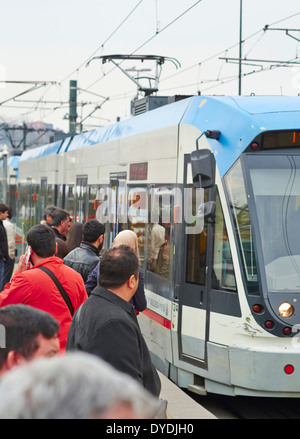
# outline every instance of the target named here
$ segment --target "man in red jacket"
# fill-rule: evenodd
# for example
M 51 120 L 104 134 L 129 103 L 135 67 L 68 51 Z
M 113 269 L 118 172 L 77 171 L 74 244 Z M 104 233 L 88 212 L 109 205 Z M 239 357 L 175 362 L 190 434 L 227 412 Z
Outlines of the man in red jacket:
M 45 225 L 39 224 L 30 229 L 27 236 L 28 248 L 30 252 L 30 262 L 26 262 L 26 255 L 22 255 L 19 262 L 18 269 L 12 278 L 10 283 L 7 283 L 0 295 L 0 307 L 8 305 L 21 303 L 29 305 L 47 312 L 53 316 L 60 324 L 60 332 L 59 336 L 61 351 L 65 350 L 68 333 L 73 314 L 77 309 L 87 298 L 85 287 L 81 275 L 69 267 L 65 266 L 60 258 L 55 256 L 56 249 L 55 234 L 51 228 Z M 55 281 L 51 278 L 49 274 L 43 271 L 45 268 L 51 271 L 56 277 Z M 60 292 L 61 286 L 64 291 Z M 66 294 L 65 298 L 62 296 Z M 32 267 L 30 268 L 31 261 Z

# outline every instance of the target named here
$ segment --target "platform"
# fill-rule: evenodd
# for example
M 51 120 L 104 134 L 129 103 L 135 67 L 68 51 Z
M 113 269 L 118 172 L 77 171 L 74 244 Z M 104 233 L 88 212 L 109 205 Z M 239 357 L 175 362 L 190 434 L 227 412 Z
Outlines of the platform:
M 174 383 L 171 381 L 164 375 L 158 371 L 161 381 L 162 387 L 161 391 L 160 398 L 164 399 L 168 401 L 167 412 L 168 418 L 175 419 L 217 419 L 217 417 L 211 413 L 206 409 L 196 402 L 190 397 Z

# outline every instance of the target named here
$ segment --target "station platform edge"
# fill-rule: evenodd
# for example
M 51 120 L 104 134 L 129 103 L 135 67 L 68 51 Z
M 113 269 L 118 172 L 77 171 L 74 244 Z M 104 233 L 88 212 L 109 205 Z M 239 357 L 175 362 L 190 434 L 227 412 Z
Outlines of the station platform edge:
M 167 418 L 172 419 L 217 419 L 217 417 L 206 409 L 196 402 L 190 397 L 174 383 L 170 380 L 164 375 L 158 371 L 161 381 L 162 386 L 160 396 L 160 398 L 167 400 Z

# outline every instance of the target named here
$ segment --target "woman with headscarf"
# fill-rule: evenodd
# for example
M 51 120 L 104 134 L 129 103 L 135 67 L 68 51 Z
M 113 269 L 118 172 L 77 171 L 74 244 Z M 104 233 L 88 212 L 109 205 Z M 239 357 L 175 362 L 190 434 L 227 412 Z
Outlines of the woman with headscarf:
M 112 244 L 112 247 L 117 247 L 121 245 L 125 245 L 131 248 L 136 254 L 138 257 L 138 240 L 136 235 L 133 231 L 129 230 L 123 230 L 116 236 Z M 144 279 L 143 272 L 141 268 L 139 268 L 139 282 L 137 290 L 130 302 L 132 303 L 137 313 L 144 311 L 147 306 L 147 303 L 144 290 Z M 85 284 L 86 291 L 89 296 L 93 289 L 97 286 L 100 269 L 100 261 L 90 274 Z

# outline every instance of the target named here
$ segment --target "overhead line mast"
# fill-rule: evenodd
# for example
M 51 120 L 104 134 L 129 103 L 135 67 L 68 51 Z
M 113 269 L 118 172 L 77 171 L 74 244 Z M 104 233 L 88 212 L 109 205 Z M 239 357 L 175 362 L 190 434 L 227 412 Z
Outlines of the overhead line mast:
M 239 85 L 238 94 L 241 95 L 242 91 L 242 82 L 241 84 L 242 76 L 242 0 L 240 0 L 240 22 L 239 41 Z

